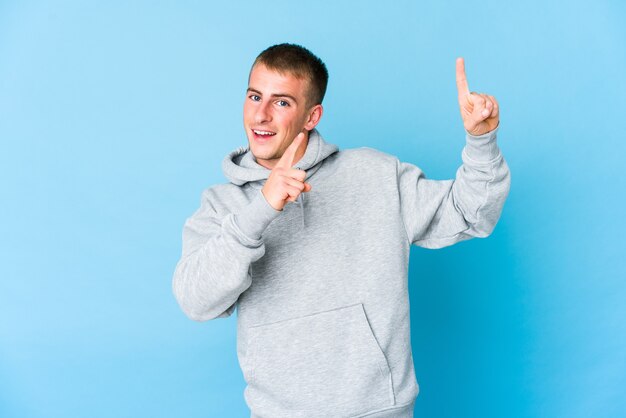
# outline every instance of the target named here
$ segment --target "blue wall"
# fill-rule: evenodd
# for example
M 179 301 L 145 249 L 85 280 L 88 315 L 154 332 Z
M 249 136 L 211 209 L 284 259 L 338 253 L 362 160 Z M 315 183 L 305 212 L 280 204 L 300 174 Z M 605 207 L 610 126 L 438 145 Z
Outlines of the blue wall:
M 626 6 L 620 1 L 521 2 L 481 1 L 396 2 L 391 6 L 360 1 L 297 3 L 285 1 L 239 2 L 217 6 L 203 1 L 60 1 L 56 2 L 0 1 L 0 417 L 244 417 L 249 413 L 242 396 L 244 384 L 235 353 L 236 317 L 198 324 L 184 317 L 171 294 L 171 274 L 180 255 L 182 222 L 198 207 L 201 189 L 225 181 L 219 165 L 225 153 L 245 143 L 241 113 L 249 65 L 258 52 L 271 44 L 286 41 L 304 44 L 324 59 L 332 73 L 320 132 L 342 148 L 370 145 L 421 167 L 432 178 L 453 178 L 465 137 L 456 102 L 455 57 L 465 56 L 470 89 L 496 95 L 502 108 L 499 143 L 512 170 L 512 191 L 497 229 L 489 239 L 468 241 L 439 251 L 412 247 L 410 273 L 412 336 L 416 371 L 421 388 L 415 411 L 421 417 L 626 417 L 626 269 L 623 250 L 626 137 Z

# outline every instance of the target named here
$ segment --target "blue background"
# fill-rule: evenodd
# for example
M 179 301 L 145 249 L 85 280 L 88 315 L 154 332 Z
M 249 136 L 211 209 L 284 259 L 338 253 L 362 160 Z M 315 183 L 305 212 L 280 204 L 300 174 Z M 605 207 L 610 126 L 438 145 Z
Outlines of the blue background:
M 621 1 L 519 2 L 450 0 L 433 2 L 399 1 L 390 5 L 359 1 L 335 2 L 250 1 L 216 5 L 200 1 L 60 1 L 56 2 L 0 1 L 0 417 L 244 417 L 250 414 L 243 399 L 244 381 L 235 355 L 236 316 L 203 323 L 192 322 L 179 310 L 171 291 L 171 274 L 180 255 L 182 223 L 197 209 L 202 189 L 226 181 L 219 166 L 226 152 L 246 143 L 241 115 L 250 63 L 268 45 L 286 41 L 304 44 L 325 61 L 331 75 L 320 132 L 343 149 L 368 145 L 420 166 L 430 178 L 452 178 L 459 163 L 464 137 L 456 96 L 455 57 L 465 56 L 470 89 L 495 95 L 501 104 L 500 146 L 512 170 L 512 190 L 494 235 L 436 251 L 412 247 L 410 273 L 412 336 L 416 373 L 421 389 L 414 408 L 418 417 L 626 417 L 626 268 L 624 260 L 624 179 L 626 91 L 626 5 Z

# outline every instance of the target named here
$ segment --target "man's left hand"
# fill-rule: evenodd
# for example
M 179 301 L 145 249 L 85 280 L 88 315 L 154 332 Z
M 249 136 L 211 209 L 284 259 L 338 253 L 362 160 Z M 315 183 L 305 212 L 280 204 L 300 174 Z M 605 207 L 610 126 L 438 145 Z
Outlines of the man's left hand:
M 464 58 L 457 58 L 456 63 L 456 78 L 460 111 L 464 126 L 467 132 L 475 136 L 481 135 L 489 132 L 493 130 L 498 126 L 499 120 L 499 106 L 494 96 L 480 93 L 470 92 L 465 72 Z

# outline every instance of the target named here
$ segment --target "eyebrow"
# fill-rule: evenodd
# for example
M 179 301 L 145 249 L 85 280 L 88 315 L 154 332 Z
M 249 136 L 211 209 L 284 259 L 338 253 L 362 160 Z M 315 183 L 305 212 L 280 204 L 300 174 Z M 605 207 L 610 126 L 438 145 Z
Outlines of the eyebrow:
M 276 94 L 272 94 L 270 97 L 274 98 L 281 97 L 285 97 L 290 99 L 297 104 L 298 103 L 295 97 L 285 93 L 274 93 Z M 259 91 L 253 88 L 249 87 L 247 90 L 247 92 L 253 92 L 258 94 L 262 96 L 263 94 Z

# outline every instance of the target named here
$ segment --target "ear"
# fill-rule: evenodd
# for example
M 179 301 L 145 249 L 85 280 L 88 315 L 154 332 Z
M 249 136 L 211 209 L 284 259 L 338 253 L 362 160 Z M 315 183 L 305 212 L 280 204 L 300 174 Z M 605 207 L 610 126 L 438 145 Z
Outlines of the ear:
M 305 129 L 309 131 L 315 128 L 315 127 L 319 122 L 323 114 L 323 108 L 321 104 L 318 104 L 311 108 L 309 112 L 308 118 L 304 126 Z

